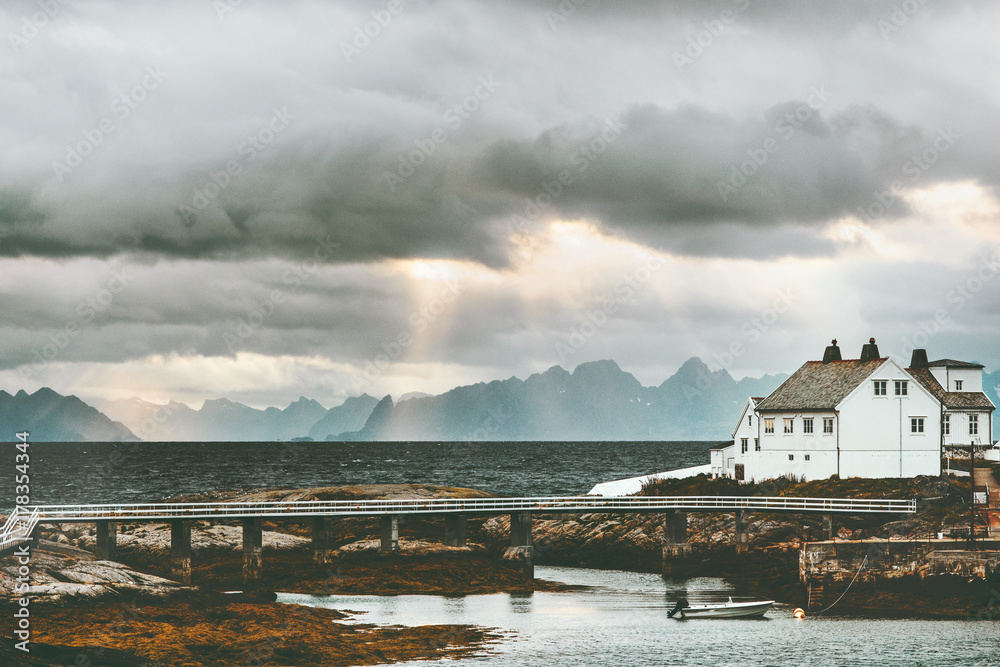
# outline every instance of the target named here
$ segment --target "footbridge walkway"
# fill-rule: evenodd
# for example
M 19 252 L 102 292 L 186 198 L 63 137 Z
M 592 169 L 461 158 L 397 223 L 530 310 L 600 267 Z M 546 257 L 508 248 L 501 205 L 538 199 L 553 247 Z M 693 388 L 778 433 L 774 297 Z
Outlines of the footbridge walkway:
M 687 512 L 731 512 L 735 514 L 735 542 L 747 542 L 748 512 L 818 513 L 827 517 L 830 526 L 833 514 L 904 514 L 916 512 L 915 500 L 701 496 L 644 497 L 640 496 L 612 497 L 575 496 L 510 498 L 280 501 L 256 502 L 58 505 L 42 505 L 15 509 L 0 534 L 0 554 L 34 538 L 39 524 L 96 523 L 97 557 L 112 560 L 116 557 L 118 523 L 168 523 L 171 527 L 171 571 L 175 579 L 191 583 L 191 526 L 194 521 L 241 521 L 243 529 L 244 579 L 248 584 L 261 578 L 262 519 L 311 519 L 314 559 L 318 563 L 326 563 L 332 550 L 330 531 L 333 519 L 351 517 L 371 517 L 381 519 L 381 552 L 390 554 L 398 552 L 399 518 L 409 515 L 439 515 L 445 519 L 445 543 L 464 547 L 467 517 L 509 514 L 511 541 L 504 558 L 515 562 L 528 573 L 533 575 L 532 518 L 534 514 L 618 513 L 657 513 L 665 515 L 665 565 L 668 553 L 687 544 Z

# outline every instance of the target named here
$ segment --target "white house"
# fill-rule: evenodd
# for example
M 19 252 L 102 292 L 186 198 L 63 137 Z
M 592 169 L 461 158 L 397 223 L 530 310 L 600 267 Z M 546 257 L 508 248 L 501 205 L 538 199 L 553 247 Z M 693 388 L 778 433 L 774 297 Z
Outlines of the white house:
M 732 445 L 711 451 L 712 476 L 726 476 L 748 481 L 788 476 L 807 480 L 827 478 L 835 474 L 844 477 L 908 477 L 940 474 L 942 450 L 946 444 L 970 442 L 969 437 L 982 437 L 989 444 L 994 406 L 982 390 L 982 365 L 945 359 L 928 364 L 925 350 L 916 350 L 907 369 L 880 354 L 873 338 L 862 349 L 861 358 L 843 360 L 835 340 L 826 350 L 822 361 L 808 361 L 767 397 L 749 398 L 734 429 Z

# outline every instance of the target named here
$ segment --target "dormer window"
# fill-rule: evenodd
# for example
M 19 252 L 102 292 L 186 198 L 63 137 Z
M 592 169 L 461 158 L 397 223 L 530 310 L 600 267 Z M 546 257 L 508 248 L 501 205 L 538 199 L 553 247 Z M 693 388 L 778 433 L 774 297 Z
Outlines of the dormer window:
M 874 396 L 887 396 L 887 381 L 883 380 L 876 380 L 873 382 L 874 388 Z
M 900 381 L 898 380 L 894 382 L 895 396 L 908 396 L 908 381 Z
M 961 380 L 955 380 L 955 392 L 962 391 L 963 381 Z

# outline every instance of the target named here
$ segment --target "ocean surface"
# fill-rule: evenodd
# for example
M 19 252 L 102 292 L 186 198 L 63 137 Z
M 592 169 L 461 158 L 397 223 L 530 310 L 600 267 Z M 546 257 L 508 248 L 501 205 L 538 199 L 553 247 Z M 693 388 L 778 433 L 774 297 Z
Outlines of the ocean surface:
M 879 667 L 1000 665 L 1000 623 L 995 621 L 862 618 L 829 614 L 794 620 L 791 606 L 776 604 L 761 620 L 676 620 L 666 616 L 677 598 L 684 595 L 691 604 L 748 599 L 722 579 L 666 580 L 658 575 L 572 568 L 537 566 L 535 577 L 591 587 L 581 591 L 514 595 L 502 594 L 452 598 L 428 596 L 314 596 L 281 594 L 278 601 L 361 612 L 354 617 L 357 622 L 392 625 L 471 624 L 502 630 L 506 638 L 491 647 L 491 654 L 459 661 L 463 664 L 544 667 L 556 665 L 703 666 L 820 666 L 875 665 Z
M 474 488 L 505 496 L 536 496 L 586 493 L 599 482 L 708 463 L 712 442 L 396 442 L 330 443 L 324 442 L 188 443 L 168 442 L 160 443 L 31 443 L 30 448 L 30 504 L 78 504 L 156 502 L 177 494 L 217 490 L 273 487 L 296 488 L 334 485 L 389 483 L 417 483 Z M 14 505 L 15 445 L 4 445 L 0 457 L 0 509 Z
M 882 667 L 921 665 L 1000 665 L 1000 622 L 842 617 L 835 613 L 795 621 L 789 607 L 775 604 L 765 620 L 673 620 L 665 615 L 680 595 L 694 603 L 746 596 L 720 579 L 668 580 L 653 574 L 537 566 L 537 577 L 590 587 L 571 592 L 453 597 L 415 596 L 333 596 L 321 598 L 283 594 L 280 600 L 356 611 L 358 622 L 385 624 L 472 624 L 499 629 L 505 635 L 489 654 L 461 661 L 470 664 L 525 666 L 576 665 L 740 665 L 878 665 Z M 608 443 L 282 443 L 33 443 L 30 448 L 31 504 L 153 502 L 176 494 L 223 489 L 381 483 L 422 483 L 476 488 L 507 496 L 583 494 L 598 482 L 707 463 L 712 442 Z M 0 447 L 0 508 L 14 505 L 15 445 Z

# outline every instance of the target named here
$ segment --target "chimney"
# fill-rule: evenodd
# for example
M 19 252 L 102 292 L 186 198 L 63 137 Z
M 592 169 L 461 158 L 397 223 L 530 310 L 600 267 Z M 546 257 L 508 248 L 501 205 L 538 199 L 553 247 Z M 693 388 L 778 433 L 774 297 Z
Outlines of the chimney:
M 837 345 L 837 340 L 833 339 L 830 346 L 827 346 L 825 350 L 822 363 L 826 364 L 833 361 L 841 361 L 842 359 L 840 348 Z
M 910 369 L 926 369 L 929 367 L 926 349 L 914 349 L 911 354 Z
M 865 362 L 875 360 L 880 358 L 879 351 L 873 336 L 869 341 L 869 343 L 863 346 L 860 359 L 861 362 Z

